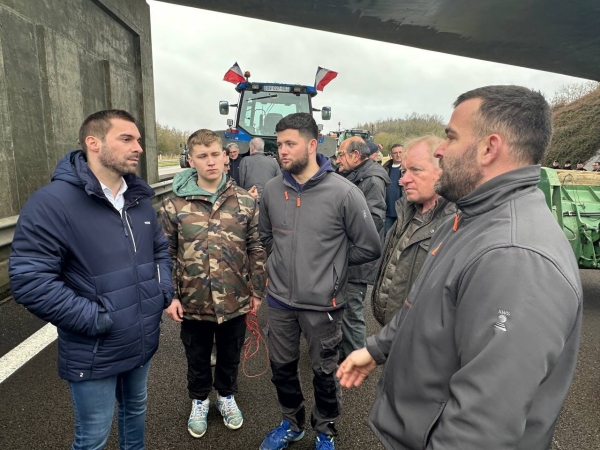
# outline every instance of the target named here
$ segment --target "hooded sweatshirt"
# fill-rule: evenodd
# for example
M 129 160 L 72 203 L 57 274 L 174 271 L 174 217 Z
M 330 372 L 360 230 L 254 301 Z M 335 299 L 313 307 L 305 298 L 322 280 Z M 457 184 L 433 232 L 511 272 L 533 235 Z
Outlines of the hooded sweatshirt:
M 502 174 L 488 181 L 457 202 L 460 211 L 455 220 L 446 221 L 433 236 L 428 256 L 403 308 L 377 335 L 367 338 L 367 349 L 379 365 L 385 363 L 368 423 L 387 449 L 402 450 L 433 449 L 456 450 L 547 450 L 551 447 L 553 431 L 574 373 L 578 352 L 582 310 L 582 291 L 577 264 L 570 244 L 548 208 L 543 194 L 537 187 L 540 177 L 540 166 L 528 166 Z
M 304 185 L 299 185 L 287 171 L 269 181 L 265 187 L 260 207 L 261 211 L 259 223 L 260 236 L 269 254 L 267 262 L 268 284 L 268 294 L 284 304 L 294 308 L 326 311 L 338 308 L 344 304 L 348 264 L 360 264 L 377 259 L 381 253 L 381 243 L 363 194 L 353 183 L 334 173 L 328 158 L 317 153 L 318 172 Z

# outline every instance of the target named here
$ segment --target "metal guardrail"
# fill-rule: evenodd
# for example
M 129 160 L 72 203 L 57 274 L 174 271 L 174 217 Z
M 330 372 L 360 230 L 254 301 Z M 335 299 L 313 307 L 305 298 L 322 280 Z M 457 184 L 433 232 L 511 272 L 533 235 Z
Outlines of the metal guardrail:
M 4 298 L 3 293 L 5 294 L 8 288 L 8 279 L 7 268 L 8 258 L 16 226 L 19 216 L 15 215 L 6 218 L 0 219 L 0 298 Z M 152 204 L 157 210 L 163 198 L 171 194 L 172 190 L 172 179 L 154 184 L 150 186 L 155 192 L 155 197 L 152 198 Z

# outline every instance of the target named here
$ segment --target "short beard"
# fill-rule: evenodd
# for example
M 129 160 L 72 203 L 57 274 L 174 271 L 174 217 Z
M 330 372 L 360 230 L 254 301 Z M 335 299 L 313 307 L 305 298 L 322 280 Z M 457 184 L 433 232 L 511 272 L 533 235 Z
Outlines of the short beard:
M 110 170 L 116 173 L 121 176 L 129 174 L 136 174 L 136 167 L 132 167 L 127 164 L 127 160 L 118 160 L 112 151 L 109 147 L 103 144 L 101 149 L 98 155 L 98 159 L 101 165 Z M 132 155 L 128 155 L 128 157 Z
M 288 171 L 290 174 L 295 175 L 301 174 L 309 165 L 309 154 L 307 147 L 305 152 L 302 158 L 292 162 L 288 165 L 284 166 L 284 170 Z
M 441 162 L 442 168 L 442 172 L 434 187 L 435 192 L 449 201 L 455 203 L 472 192 L 479 184 L 484 175 L 478 169 L 476 163 L 476 144 L 471 144 L 462 156 L 462 157 L 451 162 L 442 160 Z

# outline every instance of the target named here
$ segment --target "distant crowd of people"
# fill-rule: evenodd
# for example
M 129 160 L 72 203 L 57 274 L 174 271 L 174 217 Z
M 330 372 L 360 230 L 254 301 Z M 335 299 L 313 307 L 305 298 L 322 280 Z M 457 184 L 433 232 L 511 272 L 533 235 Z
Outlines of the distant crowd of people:
M 519 86 L 485 86 L 458 96 L 444 138 L 425 136 L 391 146 L 391 160 L 380 165 L 377 145 L 355 137 L 342 142 L 336 156 L 337 170 L 330 159 L 318 153 L 318 126 L 310 113 L 284 116 L 276 126 L 278 161 L 264 154 L 264 141 L 258 137 L 249 142 L 249 155 L 242 158 L 238 144 L 224 144 L 216 132 L 201 128 L 188 137 L 190 168 L 175 174 L 172 195 L 163 200 L 157 215 L 150 202 L 154 190 L 136 174 L 142 150 L 134 117 L 122 110 L 99 111 L 86 118 L 79 131 L 80 149 L 69 152 L 58 164 L 49 184 L 33 194 L 19 215 L 8 266 L 14 300 L 58 328 L 58 372 L 70 388 L 75 423 L 72 450 L 103 449 L 109 436 L 117 401 L 120 450 L 144 450 L 148 373 L 159 342 L 162 311 L 180 325 L 179 335 L 186 360 L 187 394 L 192 405 L 185 429 L 197 439 L 207 433 L 210 407 L 216 408 L 226 428 L 236 431 L 248 421 L 237 402 L 239 368 L 247 321 L 262 308 L 267 317 L 271 380 L 276 390 L 280 419 L 271 430 L 257 430 L 261 450 L 281 450 L 302 439 L 312 427 L 316 450 L 333 450 L 343 429 L 336 424 L 342 413 L 341 389 L 359 386 L 377 366 L 383 366 L 367 424 L 386 448 L 412 450 L 549 449 L 561 408 L 575 372 L 582 321 L 582 290 L 577 263 L 570 245 L 539 191 L 540 165 L 552 133 L 550 107 L 541 94 Z M 301 336 L 307 342 L 315 399 L 309 413 L 299 378 Z M 383 327 L 375 335 L 366 337 L 365 317 L 370 312 Z M 211 370 L 213 345 L 217 354 Z
M 570 160 L 566 160 L 562 168 L 559 160 L 554 160 L 550 168 L 558 170 L 569 170 L 588 171 L 584 167 L 585 163 L 582 161 L 578 161 L 575 168 L 573 168 Z M 592 167 L 592 172 L 600 172 L 600 161 L 594 161 Z

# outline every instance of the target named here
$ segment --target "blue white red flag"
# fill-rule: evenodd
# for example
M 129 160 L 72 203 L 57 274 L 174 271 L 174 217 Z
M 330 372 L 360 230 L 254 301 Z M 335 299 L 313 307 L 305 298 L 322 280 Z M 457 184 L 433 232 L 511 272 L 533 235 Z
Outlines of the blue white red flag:
M 226 81 L 236 84 L 237 84 L 246 80 L 245 79 L 241 70 L 236 61 L 233 66 L 228 70 L 224 76 L 223 80 Z
M 332 80 L 337 77 L 338 73 L 334 71 L 320 67 L 319 66 L 315 78 L 315 88 L 319 91 L 323 91 L 323 88 Z

